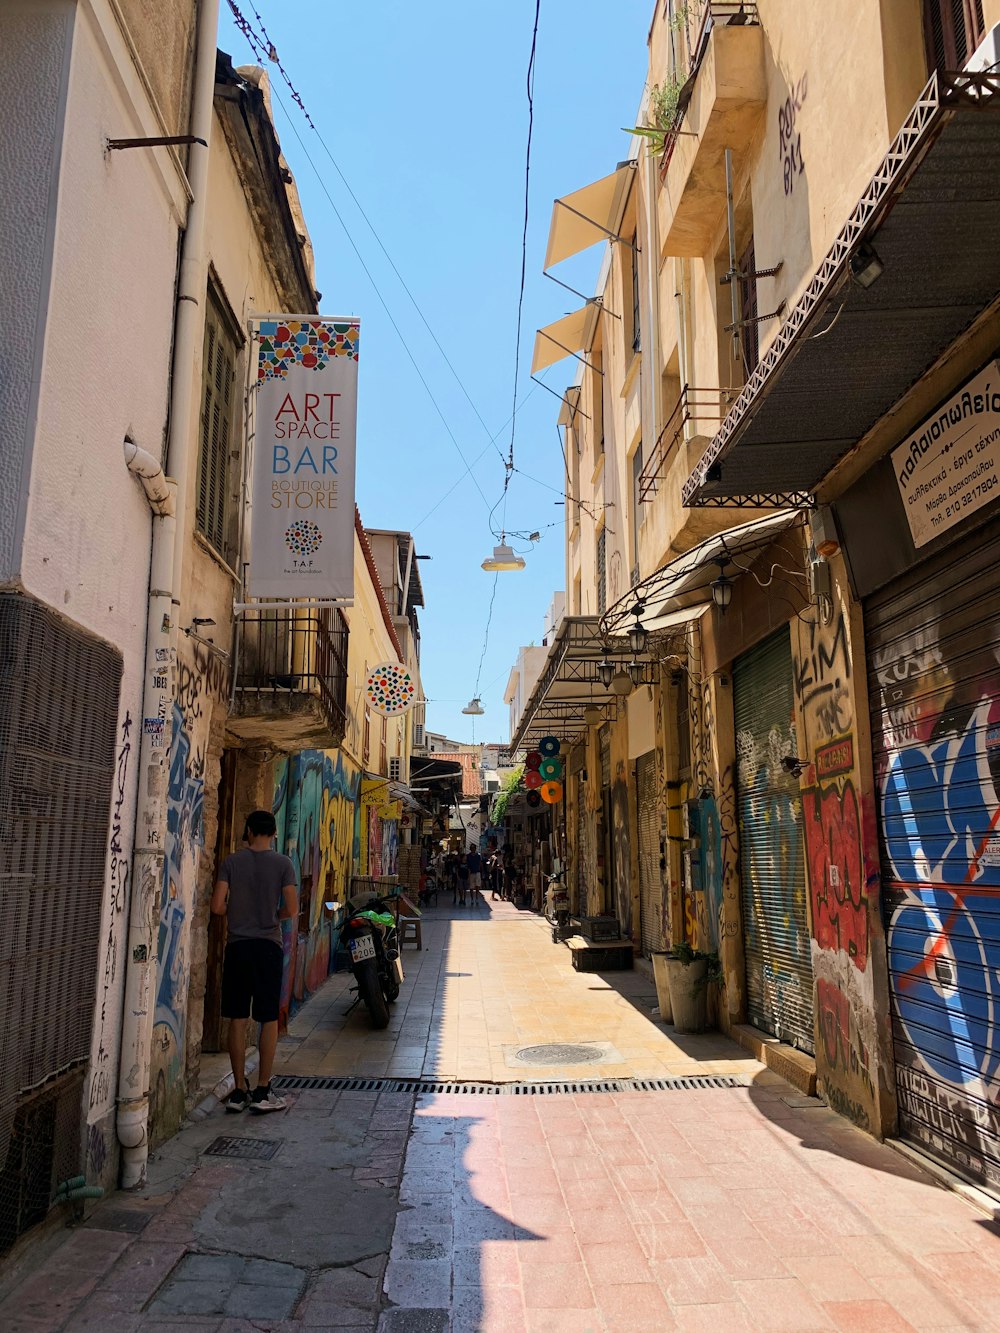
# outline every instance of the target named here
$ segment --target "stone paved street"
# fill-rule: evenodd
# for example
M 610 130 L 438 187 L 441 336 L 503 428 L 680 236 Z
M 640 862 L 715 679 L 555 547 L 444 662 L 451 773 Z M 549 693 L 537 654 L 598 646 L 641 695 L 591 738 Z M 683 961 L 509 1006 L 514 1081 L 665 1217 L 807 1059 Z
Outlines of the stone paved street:
M 357 1010 L 344 1022 L 344 980 L 336 976 L 296 1019 L 282 1049 L 283 1069 L 315 1074 L 419 1072 L 505 1081 L 502 1094 L 291 1088 L 283 1115 L 232 1117 L 219 1108 L 189 1124 L 155 1154 L 149 1187 L 139 1196 L 116 1195 L 96 1207 L 84 1226 L 43 1236 L 0 1290 L 0 1329 L 12 1333 L 189 1329 L 213 1333 L 350 1328 L 378 1333 L 524 1333 L 635 1330 L 988 1330 L 1000 1326 L 1000 1236 L 997 1225 L 888 1146 L 878 1144 L 717 1037 L 672 1040 L 650 1015 L 651 987 L 639 974 L 573 974 L 539 921 L 506 907 L 453 922 L 450 909 L 425 927 L 423 954 L 407 951 L 407 981 L 390 1034 L 371 1034 Z M 549 1041 L 604 1042 L 616 1055 L 571 1077 L 730 1070 L 744 1086 L 514 1095 L 510 1080 L 562 1077 L 564 1070 L 511 1069 L 504 1049 Z M 223 1135 L 255 1150 L 250 1160 L 208 1153 Z

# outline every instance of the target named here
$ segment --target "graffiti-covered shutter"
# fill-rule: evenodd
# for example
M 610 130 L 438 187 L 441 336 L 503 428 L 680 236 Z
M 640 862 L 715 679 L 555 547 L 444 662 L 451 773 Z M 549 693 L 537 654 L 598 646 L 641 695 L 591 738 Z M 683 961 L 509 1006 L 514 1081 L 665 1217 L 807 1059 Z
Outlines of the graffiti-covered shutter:
M 655 750 L 639 757 L 636 767 L 638 818 L 638 852 L 640 895 L 640 922 L 642 950 L 647 955 L 667 946 L 664 930 L 664 892 L 660 865 L 657 775 Z
M 746 960 L 748 1014 L 752 1024 L 808 1052 L 814 1049 L 813 987 L 802 840 L 802 814 L 798 779 L 783 769 L 782 758 L 796 754 L 790 636 L 786 628 L 736 661 L 733 681 L 737 751 L 741 890 Z
M 865 615 L 874 756 L 879 797 L 883 915 L 886 922 L 899 1119 L 902 1132 L 940 1158 L 996 1190 L 1000 1184 L 1000 697 L 1000 524 L 996 522 L 923 564 L 867 601 Z

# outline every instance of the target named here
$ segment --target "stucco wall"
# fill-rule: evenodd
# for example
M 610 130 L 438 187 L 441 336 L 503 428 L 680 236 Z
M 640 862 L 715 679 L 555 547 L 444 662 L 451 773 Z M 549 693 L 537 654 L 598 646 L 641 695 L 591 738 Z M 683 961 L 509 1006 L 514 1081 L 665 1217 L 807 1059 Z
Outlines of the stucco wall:
M 149 85 L 152 96 L 162 116 L 167 135 L 188 133 L 192 79 L 192 65 L 198 4 L 196 0 L 172 0 L 166 5 L 160 0 L 113 0 Z

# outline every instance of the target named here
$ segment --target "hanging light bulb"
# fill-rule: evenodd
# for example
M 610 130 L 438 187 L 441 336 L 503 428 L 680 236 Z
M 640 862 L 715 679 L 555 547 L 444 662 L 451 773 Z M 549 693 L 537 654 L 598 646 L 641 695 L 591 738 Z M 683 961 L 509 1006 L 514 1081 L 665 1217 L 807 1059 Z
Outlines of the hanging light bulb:
M 481 700 L 477 695 L 470 700 L 469 704 L 462 709 L 462 713 L 466 715 L 483 715 L 485 711 L 481 704 Z
M 605 656 L 598 662 L 596 667 L 598 678 L 605 689 L 610 688 L 612 680 L 615 674 L 615 663 Z
M 525 562 L 523 558 L 515 553 L 512 547 L 503 541 L 494 547 L 493 555 L 482 562 L 481 567 L 484 571 L 490 572 L 511 571 L 519 571 L 525 569 Z
M 636 619 L 634 624 L 628 630 L 629 643 L 634 656 L 639 656 L 645 651 L 648 639 L 648 633 L 642 623 L 640 618 L 644 608 L 644 603 L 637 602 L 633 610 Z

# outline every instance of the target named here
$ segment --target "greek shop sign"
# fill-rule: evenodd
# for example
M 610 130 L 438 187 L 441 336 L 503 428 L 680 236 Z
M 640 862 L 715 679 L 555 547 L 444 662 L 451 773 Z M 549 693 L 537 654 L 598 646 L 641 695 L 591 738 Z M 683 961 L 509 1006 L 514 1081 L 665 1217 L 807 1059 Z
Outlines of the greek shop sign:
M 255 321 L 256 375 L 254 386 L 252 492 L 249 593 L 258 598 L 352 599 L 353 595 L 354 514 L 359 326 L 358 320 L 303 316 L 267 316 Z
M 943 404 L 912 435 L 892 452 L 892 462 L 915 546 L 922 546 L 1000 496 L 1000 362 L 994 362 Z

